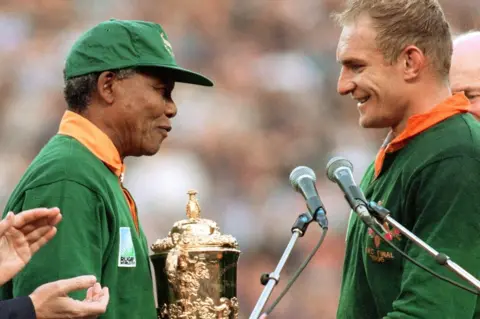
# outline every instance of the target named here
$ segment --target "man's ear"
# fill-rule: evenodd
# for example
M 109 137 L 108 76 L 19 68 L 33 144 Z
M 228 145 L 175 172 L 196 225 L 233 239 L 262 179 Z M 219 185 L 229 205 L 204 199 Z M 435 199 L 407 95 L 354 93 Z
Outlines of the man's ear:
M 426 57 L 424 53 L 416 46 L 410 45 L 404 49 L 400 57 L 403 61 L 404 80 L 411 81 L 417 79 L 421 71 L 426 65 Z
M 108 71 L 104 71 L 106 72 L 102 72 L 98 78 L 97 83 L 97 91 L 100 98 L 104 100 L 106 103 L 111 104 L 114 102 L 113 85 L 116 75 L 114 72 Z

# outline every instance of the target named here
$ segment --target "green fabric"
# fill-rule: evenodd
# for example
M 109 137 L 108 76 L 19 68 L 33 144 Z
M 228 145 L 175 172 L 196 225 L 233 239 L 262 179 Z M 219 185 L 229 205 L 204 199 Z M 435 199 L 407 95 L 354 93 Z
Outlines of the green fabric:
M 90 274 L 95 275 L 102 285 L 109 287 L 110 299 L 106 314 L 100 318 L 116 319 L 123 318 L 155 319 L 156 315 L 147 244 L 143 231 L 137 232 L 118 179 L 101 161 L 75 139 L 57 134 L 48 143 L 30 165 L 11 196 L 3 214 L 11 210 L 17 212 L 36 207 L 59 207 L 63 216 L 55 237 L 35 254 L 24 270 L 0 289 L 0 300 L 29 294 L 37 287 L 45 283 L 76 276 Z M 119 267 L 120 236 L 119 231 L 122 226 L 130 229 L 136 260 L 136 267 Z M 80 291 L 70 295 L 76 299 L 83 300 L 87 291 Z
M 95 26 L 81 35 L 72 47 L 67 57 L 65 67 L 65 78 L 69 79 L 74 77 L 91 73 L 123 68 L 138 67 L 157 67 L 163 69 L 177 82 L 191 83 L 206 86 L 213 86 L 213 82 L 202 75 L 179 67 L 175 59 L 173 49 L 163 28 L 158 24 L 146 21 L 110 19 Z
M 387 155 L 382 172 L 377 179 L 373 179 L 373 163 L 368 169 L 360 185 L 368 200 L 382 201 L 382 205 L 391 211 L 392 217 L 439 252 L 444 253 L 474 276 L 480 278 L 480 182 L 480 125 L 469 113 L 451 117 L 413 138 L 406 147 L 392 154 Z M 340 299 L 337 318 L 344 319 L 400 318 L 404 319 L 415 318 L 480 318 L 479 298 L 474 295 L 434 277 L 405 259 L 382 241 L 378 243 L 357 216 L 352 213 L 347 232 L 346 250 Z M 389 225 L 393 238 L 392 242 L 411 257 L 437 272 L 465 285 L 469 285 L 443 266 L 439 266 L 428 253 L 403 236 L 397 237 Z

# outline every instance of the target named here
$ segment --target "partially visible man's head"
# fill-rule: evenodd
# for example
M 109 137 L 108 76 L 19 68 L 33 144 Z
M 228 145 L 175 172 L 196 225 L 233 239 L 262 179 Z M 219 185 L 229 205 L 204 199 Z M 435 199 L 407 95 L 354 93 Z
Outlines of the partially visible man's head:
M 81 114 L 93 122 L 112 138 L 122 157 L 127 156 L 153 155 L 158 151 L 162 142 L 167 136 L 171 128 L 171 120 L 178 112 L 171 95 L 176 81 L 212 87 L 212 82 L 204 76 L 182 68 L 176 63 L 171 43 L 161 26 L 152 22 L 111 19 L 96 26 L 84 33 L 73 46 L 67 58 L 64 73 L 65 82 L 64 95 L 70 110 Z
M 434 0 L 349 0 L 345 11 L 334 16 L 343 28 L 337 50 L 337 58 L 342 65 L 342 69 L 338 83 L 338 90 L 341 95 L 350 94 L 357 101 L 360 114 L 360 124 L 364 127 L 378 128 L 383 127 L 395 127 L 407 117 L 408 105 L 415 94 L 422 90 L 420 83 L 425 83 L 433 78 L 440 83 L 447 83 L 452 51 L 450 27 L 438 2 Z
M 473 31 L 459 36 L 454 39 L 454 45 L 450 75 L 450 80 L 451 88 L 453 93 L 464 92 L 466 96 L 471 102 L 475 113 L 480 114 L 480 31 Z

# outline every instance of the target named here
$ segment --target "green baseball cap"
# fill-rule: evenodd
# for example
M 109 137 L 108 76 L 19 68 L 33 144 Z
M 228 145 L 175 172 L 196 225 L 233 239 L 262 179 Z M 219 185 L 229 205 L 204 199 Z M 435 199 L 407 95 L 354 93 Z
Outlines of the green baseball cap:
M 180 67 L 176 62 L 172 47 L 164 30 L 159 24 L 145 21 L 133 20 L 124 20 L 110 19 L 95 26 L 82 34 L 72 47 L 67 57 L 65 67 L 65 80 L 90 73 L 124 68 L 139 67 L 156 67 L 165 69 L 174 81 L 178 82 L 195 84 L 205 86 L 213 86 L 213 82 L 201 74 Z

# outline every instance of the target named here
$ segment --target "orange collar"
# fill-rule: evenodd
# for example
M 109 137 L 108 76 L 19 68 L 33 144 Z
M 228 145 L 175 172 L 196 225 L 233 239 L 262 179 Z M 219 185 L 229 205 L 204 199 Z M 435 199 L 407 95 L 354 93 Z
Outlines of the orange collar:
M 434 107 L 429 111 L 425 113 L 413 115 L 408 119 L 406 127 L 399 135 L 389 142 L 386 141 L 376 156 L 375 165 L 375 178 L 379 176 L 387 153 L 392 153 L 397 151 L 406 146 L 409 140 L 413 137 L 432 127 L 442 121 L 450 117 L 459 113 L 465 113 L 469 111 L 470 103 L 463 93 L 457 93 L 447 99 Z
M 97 157 L 106 164 L 109 169 L 123 181 L 125 166 L 121 159 L 118 151 L 109 137 L 91 122 L 79 114 L 67 110 L 64 115 L 61 121 L 58 133 L 64 135 L 73 137 L 86 147 Z

